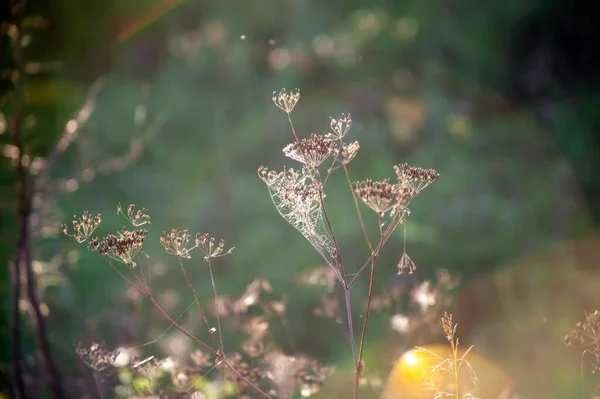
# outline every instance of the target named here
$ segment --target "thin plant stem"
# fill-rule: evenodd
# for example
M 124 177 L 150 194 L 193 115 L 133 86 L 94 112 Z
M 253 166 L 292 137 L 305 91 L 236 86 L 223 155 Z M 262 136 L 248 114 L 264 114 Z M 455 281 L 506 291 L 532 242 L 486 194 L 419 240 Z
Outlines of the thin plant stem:
M 294 126 L 291 119 L 291 113 L 289 112 L 287 112 L 287 115 L 290 126 L 294 137 L 295 141 L 299 141 L 298 136 L 296 134 Z
M 202 306 L 201 305 L 199 298 L 195 289 L 188 276 L 184 266 L 180 259 L 178 257 L 178 262 L 181 268 L 182 272 L 189 287 L 193 294 L 196 303 L 199 309 L 202 318 L 205 325 L 215 344 L 217 344 L 213 334 L 210 334 L 210 324 L 209 324 Z
M 220 319 L 220 303 L 217 292 L 210 257 L 208 257 L 207 261 L 209 269 L 210 277 L 213 290 L 215 306 L 216 320 L 217 320 L 218 336 L 220 345 L 220 349 L 224 356 L 224 348 L 222 334 Z
M 358 362 L 358 367 L 356 368 L 354 380 L 354 387 L 353 398 L 358 399 L 358 389 L 360 377 L 363 369 L 362 358 L 363 360 L 364 346 L 370 313 L 373 290 L 377 256 L 376 254 L 371 261 L 371 269 L 369 281 L 368 295 L 365 310 L 365 314 L 359 347 Z M 382 216 L 380 213 L 378 217 L 380 236 L 380 241 L 383 235 L 382 224 Z
M 459 393 L 460 390 L 458 380 L 460 368 L 457 363 L 458 359 L 457 352 L 457 348 L 454 342 L 452 339 L 451 344 L 453 355 L 453 368 L 455 392 L 455 397 L 456 399 L 460 399 Z
M 383 235 L 375 249 L 367 259 L 349 283 L 348 285 L 351 286 L 355 283 L 356 280 L 362 272 L 370 263 L 373 258 L 378 255 L 379 252 L 384 245 L 391 236 L 397 226 L 401 220 L 399 216 L 395 215 L 393 219 L 390 222 L 387 228 L 384 232 Z
M 355 193 L 353 189 L 348 170 L 346 165 L 342 165 L 345 173 L 346 180 L 349 186 L 351 192 L 355 207 L 359 220 L 363 234 L 366 240 L 370 250 L 373 251 L 372 245 L 367 232 L 362 216 L 357 198 Z
M 105 260 L 118 275 L 124 280 L 133 288 L 137 290 L 138 292 L 144 296 L 147 296 L 151 293 L 145 288 L 147 287 L 139 287 L 128 278 L 124 275 L 116 268 L 111 261 L 109 261 Z

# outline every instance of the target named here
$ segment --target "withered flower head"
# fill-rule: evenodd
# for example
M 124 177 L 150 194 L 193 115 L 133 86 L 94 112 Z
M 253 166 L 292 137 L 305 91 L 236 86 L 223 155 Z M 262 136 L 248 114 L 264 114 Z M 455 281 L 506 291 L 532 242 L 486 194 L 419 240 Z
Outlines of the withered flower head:
M 287 113 L 291 113 L 298 101 L 300 96 L 300 90 L 298 89 L 292 90 L 288 93 L 285 88 L 282 88 L 279 93 L 273 91 L 273 95 L 272 97 L 273 101 L 277 107 L 281 109 Z
M 117 204 L 117 214 L 121 214 L 135 227 L 139 227 L 143 225 L 151 223 L 151 218 L 149 212 L 145 207 L 141 209 L 136 211 L 135 209 L 135 205 L 131 204 L 127 207 L 127 211 L 123 212 L 121 204 Z
M 197 247 L 195 246 L 188 248 L 191 237 L 187 230 L 180 231 L 173 228 L 169 233 L 162 232 L 160 239 L 160 243 L 164 248 L 167 253 L 187 259 L 191 258 L 190 252 Z
M 309 138 L 304 138 L 297 141 L 286 146 L 283 150 L 284 155 L 313 168 L 316 168 L 331 155 L 336 147 L 335 141 L 322 135 L 312 134 Z
M 360 146 L 358 141 L 351 143 L 346 143 L 342 144 L 340 151 L 336 148 L 334 152 L 342 164 L 347 165 L 356 156 Z
M 338 120 L 332 117 L 330 119 L 330 126 L 333 132 L 334 132 L 334 136 L 341 139 L 346 135 L 350 128 L 352 123 L 352 119 L 350 114 L 341 114 L 341 116 Z
M 84 211 L 82 216 L 78 219 L 74 214 L 72 222 L 73 230 L 73 234 L 68 233 L 68 226 L 65 224 L 62 225 L 62 230 L 64 234 L 75 239 L 78 243 L 82 243 L 86 241 L 102 222 L 102 219 L 100 214 L 93 216 L 87 211 Z
M 373 181 L 369 179 L 352 183 L 353 190 L 364 203 L 377 213 L 383 214 L 391 210 L 396 206 L 400 189 L 398 185 L 390 183 L 388 179 L 380 181 Z
M 94 239 L 90 244 L 90 249 L 97 251 L 103 256 L 107 256 L 117 261 L 121 262 L 130 267 L 135 267 L 136 265 L 135 259 L 143 246 L 145 237 L 147 236 L 148 231 L 143 229 L 130 231 L 123 229 L 122 231 L 116 234 L 110 234 L 101 240 Z
M 436 180 L 438 179 L 439 173 L 433 169 L 425 169 L 417 167 L 412 167 L 405 163 L 398 166 L 394 166 L 398 181 L 401 186 L 415 191 L 415 195 L 417 194 Z
M 225 241 L 222 239 L 217 243 L 214 237 L 210 237 L 208 233 L 200 234 L 202 233 L 197 233 L 195 239 L 195 245 L 205 254 L 204 259 L 207 260 L 213 258 L 229 255 L 233 253 L 235 246 L 225 251 Z
M 398 270 L 398 275 L 406 273 L 411 274 L 416 270 L 416 265 L 408 255 L 405 251 L 401 257 L 399 261 L 397 266 Z

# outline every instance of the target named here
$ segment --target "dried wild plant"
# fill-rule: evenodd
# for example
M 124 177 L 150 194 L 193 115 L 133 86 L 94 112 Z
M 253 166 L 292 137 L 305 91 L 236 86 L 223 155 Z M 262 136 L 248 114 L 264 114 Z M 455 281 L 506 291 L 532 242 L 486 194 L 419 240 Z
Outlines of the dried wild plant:
M 466 359 L 473 346 L 470 347 L 460 355 L 459 348 L 459 340 L 456 336 L 457 324 L 454 324 L 451 314 L 445 312 L 441 320 L 442 326 L 446 339 L 449 343 L 452 351 L 448 357 L 443 357 L 430 350 L 420 347 L 416 347 L 416 349 L 423 352 L 429 356 L 428 360 L 433 360 L 438 363 L 427 371 L 429 379 L 425 386 L 426 389 L 434 393 L 433 399 L 453 398 L 454 399 L 478 399 L 473 392 L 477 384 L 477 375 L 468 360 Z M 465 382 L 461 377 L 461 369 L 467 368 L 469 376 L 469 381 Z M 452 384 L 442 385 L 437 380 L 448 381 L 447 375 L 451 376 Z
M 412 199 L 439 177 L 435 170 L 412 167 L 405 164 L 395 166 L 396 182 L 385 179 L 377 181 L 369 179 L 351 182 L 348 165 L 355 157 L 360 147 L 359 142 L 345 143 L 344 140 L 351 127 L 352 121 L 350 114 L 344 114 L 339 118 L 331 118 L 330 123 L 331 132 L 323 135 L 312 134 L 307 138 L 299 138 L 290 115 L 300 99 L 300 92 L 282 89 L 279 93 L 273 92 L 274 104 L 286 113 L 294 141 L 283 148 L 283 154 L 303 164 L 300 169 L 285 168 L 281 171 L 272 171 L 261 165 L 257 173 L 267 186 L 271 199 L 280 215 L 308 240 L 329 267 L 344 292 L 346 320 L 355 367 L 354 398 L 358 397 L 358 390 L 361 372 L 363 368 L 363 351 L 372 299 L 376 260 L 382 248 L 395 230 L 410 214 L 408 206 Z M 349 273 L 343 260 L 333 227 L 327 213 L 325 188 L 332 171 L 343 169 L 355 206 L 357 216 L 370 251 L 366 260 L 355 273 Z M 370 266 L 369 289 L 361 335 L 358 345 L 356 344 L 350 297 L 351 286 L 367 267 Z M 358 198 L 378 215 L 379 237 L 375 244 L 368 235 L 358 202 Z M 405 272 L 412 273 L 416 266 L 404 250 L 398 265 L 398 275 Z M 329 306 L 330 310 L 337 311 L 336 307 Z

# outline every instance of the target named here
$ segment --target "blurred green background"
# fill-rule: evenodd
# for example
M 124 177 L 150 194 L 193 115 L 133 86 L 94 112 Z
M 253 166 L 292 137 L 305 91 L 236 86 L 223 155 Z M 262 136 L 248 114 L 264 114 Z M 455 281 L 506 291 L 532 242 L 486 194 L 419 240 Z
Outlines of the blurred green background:
M 286 117 L 271 101 L 272 90 L 300 87 L 302 95 L 292 115 L 300 136 L 328 131 L 329 117 L 350 111 L 354 122 L 348 138 L 362 143 L 358 156 L 349 166 L 353 179 L 394 177 L 392 166 L 403 162 L 440 171 L 441 178 L 414 202 L 408 226 L 407 248 L 419 271 L 409 278 L 396 277 L 396 265 L 402 252 L 401 230 L 390 242 L 379 260 L 377 290 L 433 277 L 441 267 L 462 276 L 465 287 L 515 268 L 506 265 L 593 235 L 600 218 L 599 106 L 598 67 L 600 31 L 590 2 L 530 1 L 339 1 L 261 0 L 256 2 L 179 0 L 86 1 L 28 1 L 26 24 L 26 146 L 33 160 L 46 158 L 80 110 L 92 111 L 69 150 L 58 155 L 51 171 L 54 186 L 34 249 L 54 350 L 66 375 L 79 379 L 86 373 L 71 348 L 80 340 L 98 339 L 111 347 L 140 344 L 157 338 L 168 326 L 142 301 L 129 298 L 125 284 L 94 254 L 57 233 L 57 225 L 86 210 L 104 215 L 100 233 L 113 232 L 126 222 L 115 214 L 117 202 L 149 208 L 153 222 L 145 249 L 155 260 L 164 262 L 164 274 L 154 276 L 158 296 L 175 315 L 193 300 L 173 262 L 157 243 L 161 231 L 174 228 L 211 233 L 237 248 L 234 255 L 216 263 L 219 292 L 238 296 L 254 278 L 268 278 L 279 293 L 288 293 L 288 317 L 298 348 L 349 370 L 353 359 L 335 324 L 310 317 L 316 296 L 298 288 L 295 276 L 322 263 L 310 244 L 278 216 L 256 171 L 260 165 L 278 169 L 295 161 L 284 158 L 280 150 L 292 139 Z M 15 252 L 14 182 L 6 120 L 11 120 L 10 74 L 2 73 L 0 127 L 0 260 L 6 266 Z M 342 173 L 329 182 L 330 215 L 351 269 L 360 266 L 368 254 Z M 538 269 L 528 261 L 518 266 L 524 280 L 542 287 L 528 295 L 543 302 L 554 294 L 543 282 L 597 262 L 549 256 Z M 462 310 L 466 336 L 481 341 L 479 320 L 494 315 L 497 308 L 467 301 Z M 574 353 L 574 377 L 537 391 L 523 387 L 531 397 L 567 397 L 579 380 L 578 353 Z M 384 321 L 375 320 L 369 336 L 374 360 L 392 342 Z M 177 334 L 166 334 L 148 353 L 181 354 L 190 350 Z M 191 274 L 203 299 L 211 299 L 211 287 L 203 262 L 190 262 Z M 558 338 L 589 309 L 578 303 L 556 321 Z M 357 318 L 366 296 L 366 274 L 353 291 Z M 6 34 L 2 39 L 1 69 L 10 70 L 14 61 Z M 4 307 L 8 310 L 9 287 L 8 268 L 3 268 L 0 290 Z M 199 317 L 192 312 L 183 317 L 188 326 L 200 328 Z M 487 356 L 502 361 L 489 340 Z M 8 343 L 7 317 L 3 318 L 2 339 Z M 27 341 L 27 353 L 35 354 L 34 339 Z M 3 364 L 9 365 L 9 351 L 1 350 Z M 518 299 L 508 313 L 522 308 Z M 85 103 L 91 86 L 95 95 Z M 374 232 L 376 219 L 368 220 Z

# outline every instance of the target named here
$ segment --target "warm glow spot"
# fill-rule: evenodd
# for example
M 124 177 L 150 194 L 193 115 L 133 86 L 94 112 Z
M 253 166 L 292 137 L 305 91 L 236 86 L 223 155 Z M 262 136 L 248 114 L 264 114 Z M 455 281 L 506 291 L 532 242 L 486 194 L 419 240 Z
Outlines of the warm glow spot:
M 410 367 L 412 368 L 417 367 L 419 363 L 419 359 L 417 355 L 412 351 L 408 351 L 401 359 L 401 363 L 402 362 L 407 366 L 405 367 Z
M 443 360 L 447 358 L 451 353 L 449 345 L 429 345 L 419 349 L 412 349 L 403 354 L 399 359 L 389 376 L 382 394 L 381 399 L 429 399 L 433 397 L 432 392 L 425 389 L 425 384 L 432 381 L 440 388 L 450 388 L 455 383 L 453 374 L 433 369 Z M 475 395 L 482 398 L 497 398 L 503 392 L 507 392 L 512 388 L 513 380 L 503 369 L 472 350 L 466 358 L 470 363 L 478 378 Z M 472 388 L 472 376 L 466 366 L 459 372 L 459 385 Z M 459 349 L 459 357 L 463 355 L 463 349 Z

